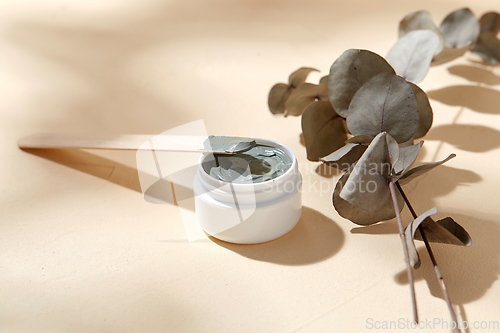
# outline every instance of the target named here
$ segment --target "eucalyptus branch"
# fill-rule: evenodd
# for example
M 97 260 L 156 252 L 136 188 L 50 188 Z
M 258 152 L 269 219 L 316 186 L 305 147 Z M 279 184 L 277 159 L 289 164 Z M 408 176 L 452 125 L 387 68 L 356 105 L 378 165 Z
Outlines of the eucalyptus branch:
M 395 211 L 398 223 L 400 236 L 403 248 L 405 263 L 406 263 L 408 279 L 409 279 L 410 290 L 412 301 L 414 320 L 418 324 L 418 313 L 415 293 L 415 289 L 413 275 L 411 266 L 409 258 L 408 248 L 402 220 L 400 215 L 400 211 L 397 199 L 395 190 L 394 181 L 391 179 L 389 183 L 389 187 Z
M 457 324 L 456 329 L 458 333 L 461 333 L 458 323 L 457 318 L 448 295 L 445 284 L 436 260 L 424 230 L 420 224 L 418 228 L 421 234 L 426 248 L 435 270 L 436 276 L 444 298 L 446 302 L 451 316 L 453 321 Z M 415 220 L 418 216 L 412 206 L 408 198 L 404 192 L 399 182 L 396 182 L 396 186 L 408 207 L 413 217 Z

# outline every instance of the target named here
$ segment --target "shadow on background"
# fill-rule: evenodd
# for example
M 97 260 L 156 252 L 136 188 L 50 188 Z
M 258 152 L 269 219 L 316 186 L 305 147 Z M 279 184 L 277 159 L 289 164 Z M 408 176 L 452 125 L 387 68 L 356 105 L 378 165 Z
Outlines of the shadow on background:
M 429 98 L 451 106 L 462 106 L 478 112 L 489 114 L 500 114 L 500 91 L 480 86 L 466 85 L 457 85 L 427 92 Z
M 343 245 L 345 236 L 341 228 L 332 220 L 324 215 L 313 209 L 308 207 L 303 207 L 301 217 L 297 225 L 287 234 L 275 240 L 260 244 L 252 244 L 248 245 L 228 243 L 212 237 L 209 238 L 217 244 L 250 259 L 286 265 L 306 265 L 325 260 L 337 253 Z
M 500 85 L 500 76 L 496 75 L 487 69 L 475 66 L 465 65 L 455 65 L 457 66 L 452 66 L 448 68 L 449 73 L 466 79 L 472 82 L 481 83 L 488 85 Z
M 480 299 L 488 290 L 498 278 L 500 271 L 500 248 L 497 243 L 500 238 L 500 228 L 497 222 L 482 219 L 472 216 L 457 214 L 452 212 L 444 214 L 440 213 L 439 217 L 451 216 L 468 231 L 472 239 L 472 246 L 466 247 L 431 243 L 431 245 L 445 282 L 452 303 L 457 304 L 468 303 Z M 419 241 L 417 245 L 421 245 L 419 249 L 419 253 L 422 263 L 421 267 L 413 272 L 416 280 L 425 279 L 432 295 L 439 298 L 443 298 L 432 264 L 422 242 Z M 408 284 L 406 270 L 398 273 L 395 277 L 396 282 L 403 284 Z
M 487 126 L 479 125 L 455 124 L 450 124 L 448 125 L 442 125 L 434 127 L 430 130 L 426 137 L 429 140 L 437 140 L 444 141 L 455 146 L 456 148 L 467 151 L 476 152 L 485 152 L 493 150 L 500 147 L 500 131 Z M 497 105 L 500 109 L 500 104 Z
M 96 155 L 77 149 L 22 149 L 23 151 L 65 166 L 88 174 L 111 182 L 134 191 L 141 193 L 141 189 L 136 169 Z

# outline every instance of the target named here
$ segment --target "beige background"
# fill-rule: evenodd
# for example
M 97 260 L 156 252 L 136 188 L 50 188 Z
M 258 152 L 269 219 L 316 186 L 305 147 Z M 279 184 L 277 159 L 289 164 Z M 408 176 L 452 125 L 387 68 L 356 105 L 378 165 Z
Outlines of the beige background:
M 428 8 L 437 23 L 449 12 L 467 5 L 478 15 L 490 10 L 500 10 L 497 1 L 372 1 L 360 0 L 338 1 L 123 1 L 1 0 L 0 5 L 0 290 L 0 332 L 83 332 L 244 331 L 365 332 L 368 318 L 378 322 L 412 317 L 399 237 L 395 221 L 363 229 L 338 216 L 331 204 L 331 193 L 338 174 L 316 173 L 317 163 L 307 162 L 304 148 L 299 142 L 300 118 L 272 116 L 267 109 L 267 93 L 274 83 L 286 81 L 289 73 L 301 66 L 317 67 L 322 73 L 310 76 L 313 82 L 326 74 L 332 62 L 347 48 L 364 48 L 385 55 L 397 39 L 398 20 L 411 11 Z M 303 215 L 296 228 L 280 239 L 262 245 L 242 246 L 210 240 L 188 243 L 176 205 L 152 205 L 142 200 L 133 152 L 53 151 L 30 153 L 17 149 L 16 140 L 35 132 L 122 133 L 154 134 L 203 118 L 210 134 L 266 137 L 282 142 L 295 150 L 304 178 Z M 420 86 L 429 93 L 435 113 L 434 127 L 428 135 L 421 161 L 436 161 L 455 151 L 458 157 L 409 185 L 406 190 L 418 213 L 437 205 L 439 217 L 451 215 L 469 231 L 473 239 L 472 248 L 433 246 L 459 317 L 469 321 L 500 321 L 500 246 L 498 153 L 500 145 L 500 68 L 473 63 L 471 54 L 450 63 L 433 68 Z M 447 308 L 441 297 L 427 256 L 423 255 L 423 266 L 415 273 L 418 304 L 422 320 L 449 320 Z M 324 192 L 314 191 L 314 184 L 323 186 Z M 428 332 L 450 332 L 439 327 Z

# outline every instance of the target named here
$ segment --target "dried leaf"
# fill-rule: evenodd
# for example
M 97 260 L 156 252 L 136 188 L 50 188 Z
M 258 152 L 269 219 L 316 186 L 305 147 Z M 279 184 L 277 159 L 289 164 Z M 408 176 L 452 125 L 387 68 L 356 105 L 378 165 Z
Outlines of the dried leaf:
M 471 49 L 472 45 L 471 44 L 460 48 L 452 48 L 445 46 L 445 47 L 442 52 L 434 57 L 431 63 L 432 66 L 434 66 L 442 64 L 453 60 L 463 55 L 467 51 Z
M 328 101 L 317 101 L 308 107 L 302 116 L 302 129 L 306 145 L 307 155 L 308 160 L 313 161 L 317 161 L 322 157 L 328 155 L 343 146 L 347 136 L 344 119 L 339 116 L 333 109 L 331 105 Z
M 392 219 L 396 216 L 394 207 L 392 202 L 392 198 L 390 198 L 383 203 L 381 208 L 377 212 L 371 213 L 365 211 L 351 204 L 347 201 L 341 198 L 340 195 L 350 174 L 348 171 L 340 178 L 335 187 L 332 199 L 335 208 L 339 215 L 359 225 L 370 225 L 378 222 Z M 397 193 L 398 205 L 402 211 L 404 205 L 404 200 L 398 191 Z
M 433 58 L 440 46 L 440 40 L 438 34 L 430 30 L 415 30 L 408 33 L 400 39 L 391 49 L 385 58 L 398 74 L 410 82 L 417 83 L 423 80 L 428 71 Z
M 302 84 L 306 81 L 307 77 L 311 72 L 315 71 L 320 72 L 316 69 L 312 68 L 302 67 L 297 70 L 291 74 L 290 73 L 289 80 L 289 84 L 292 88 L 296 88 Z
M 382 132 L 387 132 L 399 143 L 407 141 L 412 137 L 418 128 L 419 120 L 417 101 L 411 85 L 402 78 L 394 74 L 386 73 L 380 73 L 367 81 L 355 94 L 349 107 L 349 116 L 347 119 L 347 125 L 350 132 L 354 135 L 367 135 L 373 137 Z
M 419 121 L 417 129 L 415 133 L 411 139 L 415 140 L 424 136 L 428 132 L 432 125 L 433 121 L 433 112 L 427 94 L 420 88 L 416 84 L 410 83 L 416 98 L 418 109 Z
M 467 8 L 462 8 L 451 13 L 444 19 L 440 26 L 440 30 L 442 31 L 445 38 L 445 46 L 453 48 L 461 48 L 470 44 L 476 41 L 479 35 L 480 27 L 478 21 L 472 12 Z
M 483 14 L 481 18 L 480 19 L 480 33 L 487 32 L 487 31 L 491 32 L 495 35 L 499 33 L 500 31 L 500 14 L 496 12 L 489 12 L 484 14 Z
M 405 238 L 407 245 L 409 256 L 410 262 L 415 269 L 420 267 L 421 263 L 420 258 L 415 246 L 413 237 L 419 225 L 427 218 L 431 215 L 437 213 L 437 209 L 434 207 L 423 214 L 418 217 L 407 226 L 405 230 Z
M 282 83 L 277 83 L 279 84 L 274 85 L 271 90 L 268 97 L 268 104 L 270 111 L 274 114 L 279 114 L 285 112 L 285 105 L 287 100 L 290 95 L 291 91 L 290 87 L 286 84 Z
M 328 86 L 328 84 L 329 76 L 327 75 L 325 76 L 323 76 L 320 80 L 319 84 L 321 85 L 325 85 Z
M 400 23 L 399 28 L 399 38 L 401 38 L 407 34 L 412 31 L 419 30 L 430 30 L 434 32 L 438 35 L 440 42 L 435 54 L 439 53 L 443 50 L 444 46 L 444 37 L 442 33 L 436 26 L 434 23 L 430 13 L 427 11 L 422 10 L 408 14 Z
M 330 101 L 337 113 L 343 117 L 347 117 L 348 109 L 350 103 L 356 91 L 369 79 L 375 75 L 384 72 L 395 73 L 393 69 L 384 58 L 372 52 L 365 50 L 351 49 L 344 52 L 331 66 L 328 83 L 328 93 Z
M 340 195 L 341 198 L 358 207 L 368 212 L 373 213 L 379 210 L 387 199 L 390 198 L 390 192 L 388 184 L 388 179 L 393 162 L 396 161 L 399 155 L 397 143 L 384 132 L 376 136 L 353 168 L 347 181 Z
M 500 40 L 497 40 L 496 33 L 492 32 L 483 32 L 479 37 L 477 42 L 475 46 L 472 50 L 472 52 L 478 55 L 482 58 L 484 62 L 494 65 L 500 62 Z
M 372 137 L 365 135 L 356 135 L 358 136 L 354 136 L 347 140 L 346 139 L 346 143 L 353 143 L 365 145 L 369 145 L 373 139 Z
M 424 222 L 422 226 L 429 242 L 449 244 L 463 246 L 470 246 L 472 242 L 471 237 L 463 227 L 457 223 L 450 217 L 444 218 L 435 222 L 438 226 L 433 225 L 430 227 Z M 414 236 L 414 240 L 423 240 L 421 234 L 419 230 L 417 230 Z
M 322 85 L 317 85 L 309 83 L 303 83 L 296 88 L 292 90 L 292 91 L 286 103 L 286 115 L 300 116 L 304 112 L 307 107 L 317 100 L 321 96 L 327 95 L 327 90 L 326 86 Z
M 356 163 L 363 154 L 367 148 L 366 146 L 352 143 L 349 143 L 344 146 L 330 154 L 322 158 L 321 157 L 321 161 L 328 165 L 336 168 L 342 170 L 346 170 L 350 168 L 352 164 Z
M 393 174 L 397 175 L 401 174 L 407 170 L 414 162 L 418 155 L 423 144 L 423 141 L 421 141 L 417 144 L 405 147 L 399 147 L 399 157 L 397 161 L 393 167 Z
M 411 264 L 417 269 L 421 264 L 419 256 L 414 243 L 414 240 L 423 240 L 418 226 L 421 226 L 429 242 L 449 244 L 463 246 L 470 246 L 472 240 L 466 230 L 449 217 L 436 222 L 429 216 L 437 213 L 437 209 L 434 207 L 420 216 L 408 225 L 405 231 L 405 236 L 409 251 Z
M 443 160 L 431 163 L 421 165 L 411 169 L 404 173 L 402 177 L 398 180 L 401 185 L 407 184 L 408 183 L 415 178 L 425 173 L 442 164 L 443 164 L 456 156 L 456 154 L 450 154 L 448 157 Z

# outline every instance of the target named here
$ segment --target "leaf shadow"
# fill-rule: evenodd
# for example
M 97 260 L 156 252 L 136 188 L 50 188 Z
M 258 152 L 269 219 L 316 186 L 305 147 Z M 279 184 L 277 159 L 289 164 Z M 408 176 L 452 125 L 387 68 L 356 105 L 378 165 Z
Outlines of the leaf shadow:
M 479 125 L 457 124 L 450 124 L 448 125 L 442 125 L 433 127 L 427 135 L 425 140 L 439 140 L 447 142 L 453 145 L 459 149 L 474 152 L 485 152 L 493 150 L 500 147 L 500 131 L 487 126 Z
M 493 89 L 480 86 L 466 85 L 457 85 L 426 92 L 429 98 L 451 106 L 462 106 L 477 112 L 489 114 L 499 114 L 500 110 L 498 106 L 500 103 L 500 91 Z
M 258 244 L 235 244 L 222 241 L 210 236 L 210 239 L 215 243 L 221 246 L 250 259 L 284 265 L 306 265 L 325 260 L 339 252 L 343 245 L 345 237 L 344 233 L 338 224 L 328 217 L 313 209 L 305 206 L 302 209 L 302 215 L 297 225 L 287 234 L 275 240 L 269 242 Z
M 435 255 L 446 285 L 452 304 L 465 304 L 479 299 L 488 291 L 498 278 L 500 274 L 500 248 L 497 241 L 500 237 L 500 226 L 496 222 L 473 216 L 464 215 L 452 212 L 444 214 L 440 212 L 439 216 L 451 216 L 468 231 L 472 239 L 472 246 L 466 247 L 432 243 L 431 247 Z M 419 248 L 419 253 L 422 263 L 421 267 L 413 272 L 415 280 L 425 280 L 432 295 L 439 298 L 443 298 L 432 264 L 423 246 Z M 405 270 L 395 274 L 396 283 L 407 285 L 408 281 Z
M 332 178 L 339 175 L 343 174 L 343 171 L 336 168 L 323 163 L 321 163 L 316 167 L 315 172 L 319 175 L 326 178 Z
M 462 77 L 472 82 L 481 83 L 489 85 L 500 85 L 500 76 L 496 75 L 489 70 L 480 67 L 467 65 L 456 65 L 447 68 L 450 74 Z

